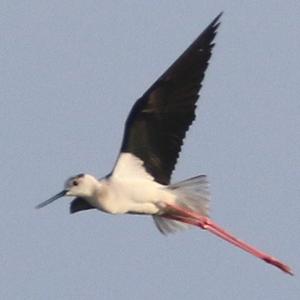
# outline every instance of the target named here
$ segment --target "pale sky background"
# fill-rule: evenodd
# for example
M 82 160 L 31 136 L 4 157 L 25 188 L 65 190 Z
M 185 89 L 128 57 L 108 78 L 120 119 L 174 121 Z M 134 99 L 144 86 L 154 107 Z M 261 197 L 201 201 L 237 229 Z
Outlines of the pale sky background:
M 124 299 L 273 299 L 300 299 L 300 154 L 300 1 L 139 1 L 26 1 L 1 0 L 0 5 L 0 53 L 1 57 L 0 106 L 0 172 L 1 190 L 0 213 L 0 299 Z M 120 146 L 124 122 L 133 103 L 182 52 L 220 11 L 225 11 L 212 58 L 205 80 L 197 112 L 198 117 L 185 141 L 185 146 L 173 177 L 174 181 L 201 174 L 208 174 L 211 183 L 213 219 L 243 239 L 285 261 L 295 269 L 296 277 L 291 277 L 209 234 L 198 229 L 165 237 L 156 230 L 150 217 L 134 216 L 113 216 L 94 211 L 69 216 L 69 199 L 65 198 L 39 211 L 34 209 L 35 205 L 60 191 L 65 179 L 80 172 L 88 172 L 100 177 L 111 171 Z

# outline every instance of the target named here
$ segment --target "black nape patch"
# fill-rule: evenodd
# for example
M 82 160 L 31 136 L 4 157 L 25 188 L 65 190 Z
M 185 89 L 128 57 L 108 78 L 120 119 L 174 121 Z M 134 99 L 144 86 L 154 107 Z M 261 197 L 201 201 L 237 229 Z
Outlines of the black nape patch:
M 81 173 L 73 177 L 75 178 L 79 178 L 84 177 L 85 174 L 83 173 Z

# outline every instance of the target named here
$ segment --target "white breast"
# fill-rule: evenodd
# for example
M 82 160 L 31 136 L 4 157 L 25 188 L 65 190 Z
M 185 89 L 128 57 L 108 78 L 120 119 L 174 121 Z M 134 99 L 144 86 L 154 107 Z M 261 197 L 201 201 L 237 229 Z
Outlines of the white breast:
M 128 153 L 121 153 L 113 171 L 111 176 L 101 181 L 101 187 L 93 199 L 90 199 L 91 204 L 96 207 L 105 212 L 115 214 L 133 213 L 140 214 L 157 214 L 160 212 L 161 208 L 160 202 L 172 202 L 175 198 L 171 191 L 164 186 L 155 181 L 153 177 L 147 172 L 143 165 L 143 161 L 132 154 Z
M 171 191 L 170 191 L 163 186 L 154 181 L 142 179 L 138 179 L 126 178 L 128 179 L 109 177 L 102 185 L 105 191 L 99 194 L 93 201 L 93 205 L 105 212 L 115 214 L 133 213 L 140 214 L 157 214 L 160 212 L 161 206 L 160 202 L 173 202 L 174 197 Z

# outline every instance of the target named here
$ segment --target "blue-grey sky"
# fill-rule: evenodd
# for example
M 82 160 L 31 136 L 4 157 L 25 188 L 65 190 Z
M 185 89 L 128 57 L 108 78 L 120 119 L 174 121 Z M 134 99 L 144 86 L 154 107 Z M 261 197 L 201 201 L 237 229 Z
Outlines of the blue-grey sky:
M 287 262 L 300 274 L 300 220 L 299 216 L 300 148 L 300 1 L 35 1 L 4 1 L 0 3 L 1 69 L 0 140 L 1 186 L 0 219 L 1 248 L 0 253 L 0 299 L 8 299 L 214 299 L 300 299 L 299 276 L 293 278 L 207 233 L 198 229 L 165 237 L 159 234 L 150 217 L 132 216 L 113 216 L 94 211 L 85 212 L 71 216 L 68 212 L 69 199 L 65 198 L 42 210 L 36 211 L 33 206 L 61 190 L 65 178 L 81 172 L 88 172 L 100 177 L 110 171 L 119 149 L 125 118 L 134 102 L 209 23 L 221 10 L 225 12 L 199 102 L 196 121 L 188 134 L 180 160 L 173 177 L 174 181 L 200 174 L 208 174 L 213 198 L 211 205 L 213 219 L 247 241 Z

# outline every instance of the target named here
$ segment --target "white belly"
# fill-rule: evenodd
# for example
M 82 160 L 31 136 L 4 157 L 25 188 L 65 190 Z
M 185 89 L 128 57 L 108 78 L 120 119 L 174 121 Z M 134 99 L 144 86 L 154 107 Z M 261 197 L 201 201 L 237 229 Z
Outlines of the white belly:
M 163 203 L 170 203 L 174 202 L 175 197 L 172 192 L 166 189 L 166 187 L 152 180 L 131 178 L 127 179 L 109 178 L 106 182 L 106 191 L 93 200 L 93 205 L 105 212 L 115 214 L 133 213 L 140 214 L 159 214 Z

